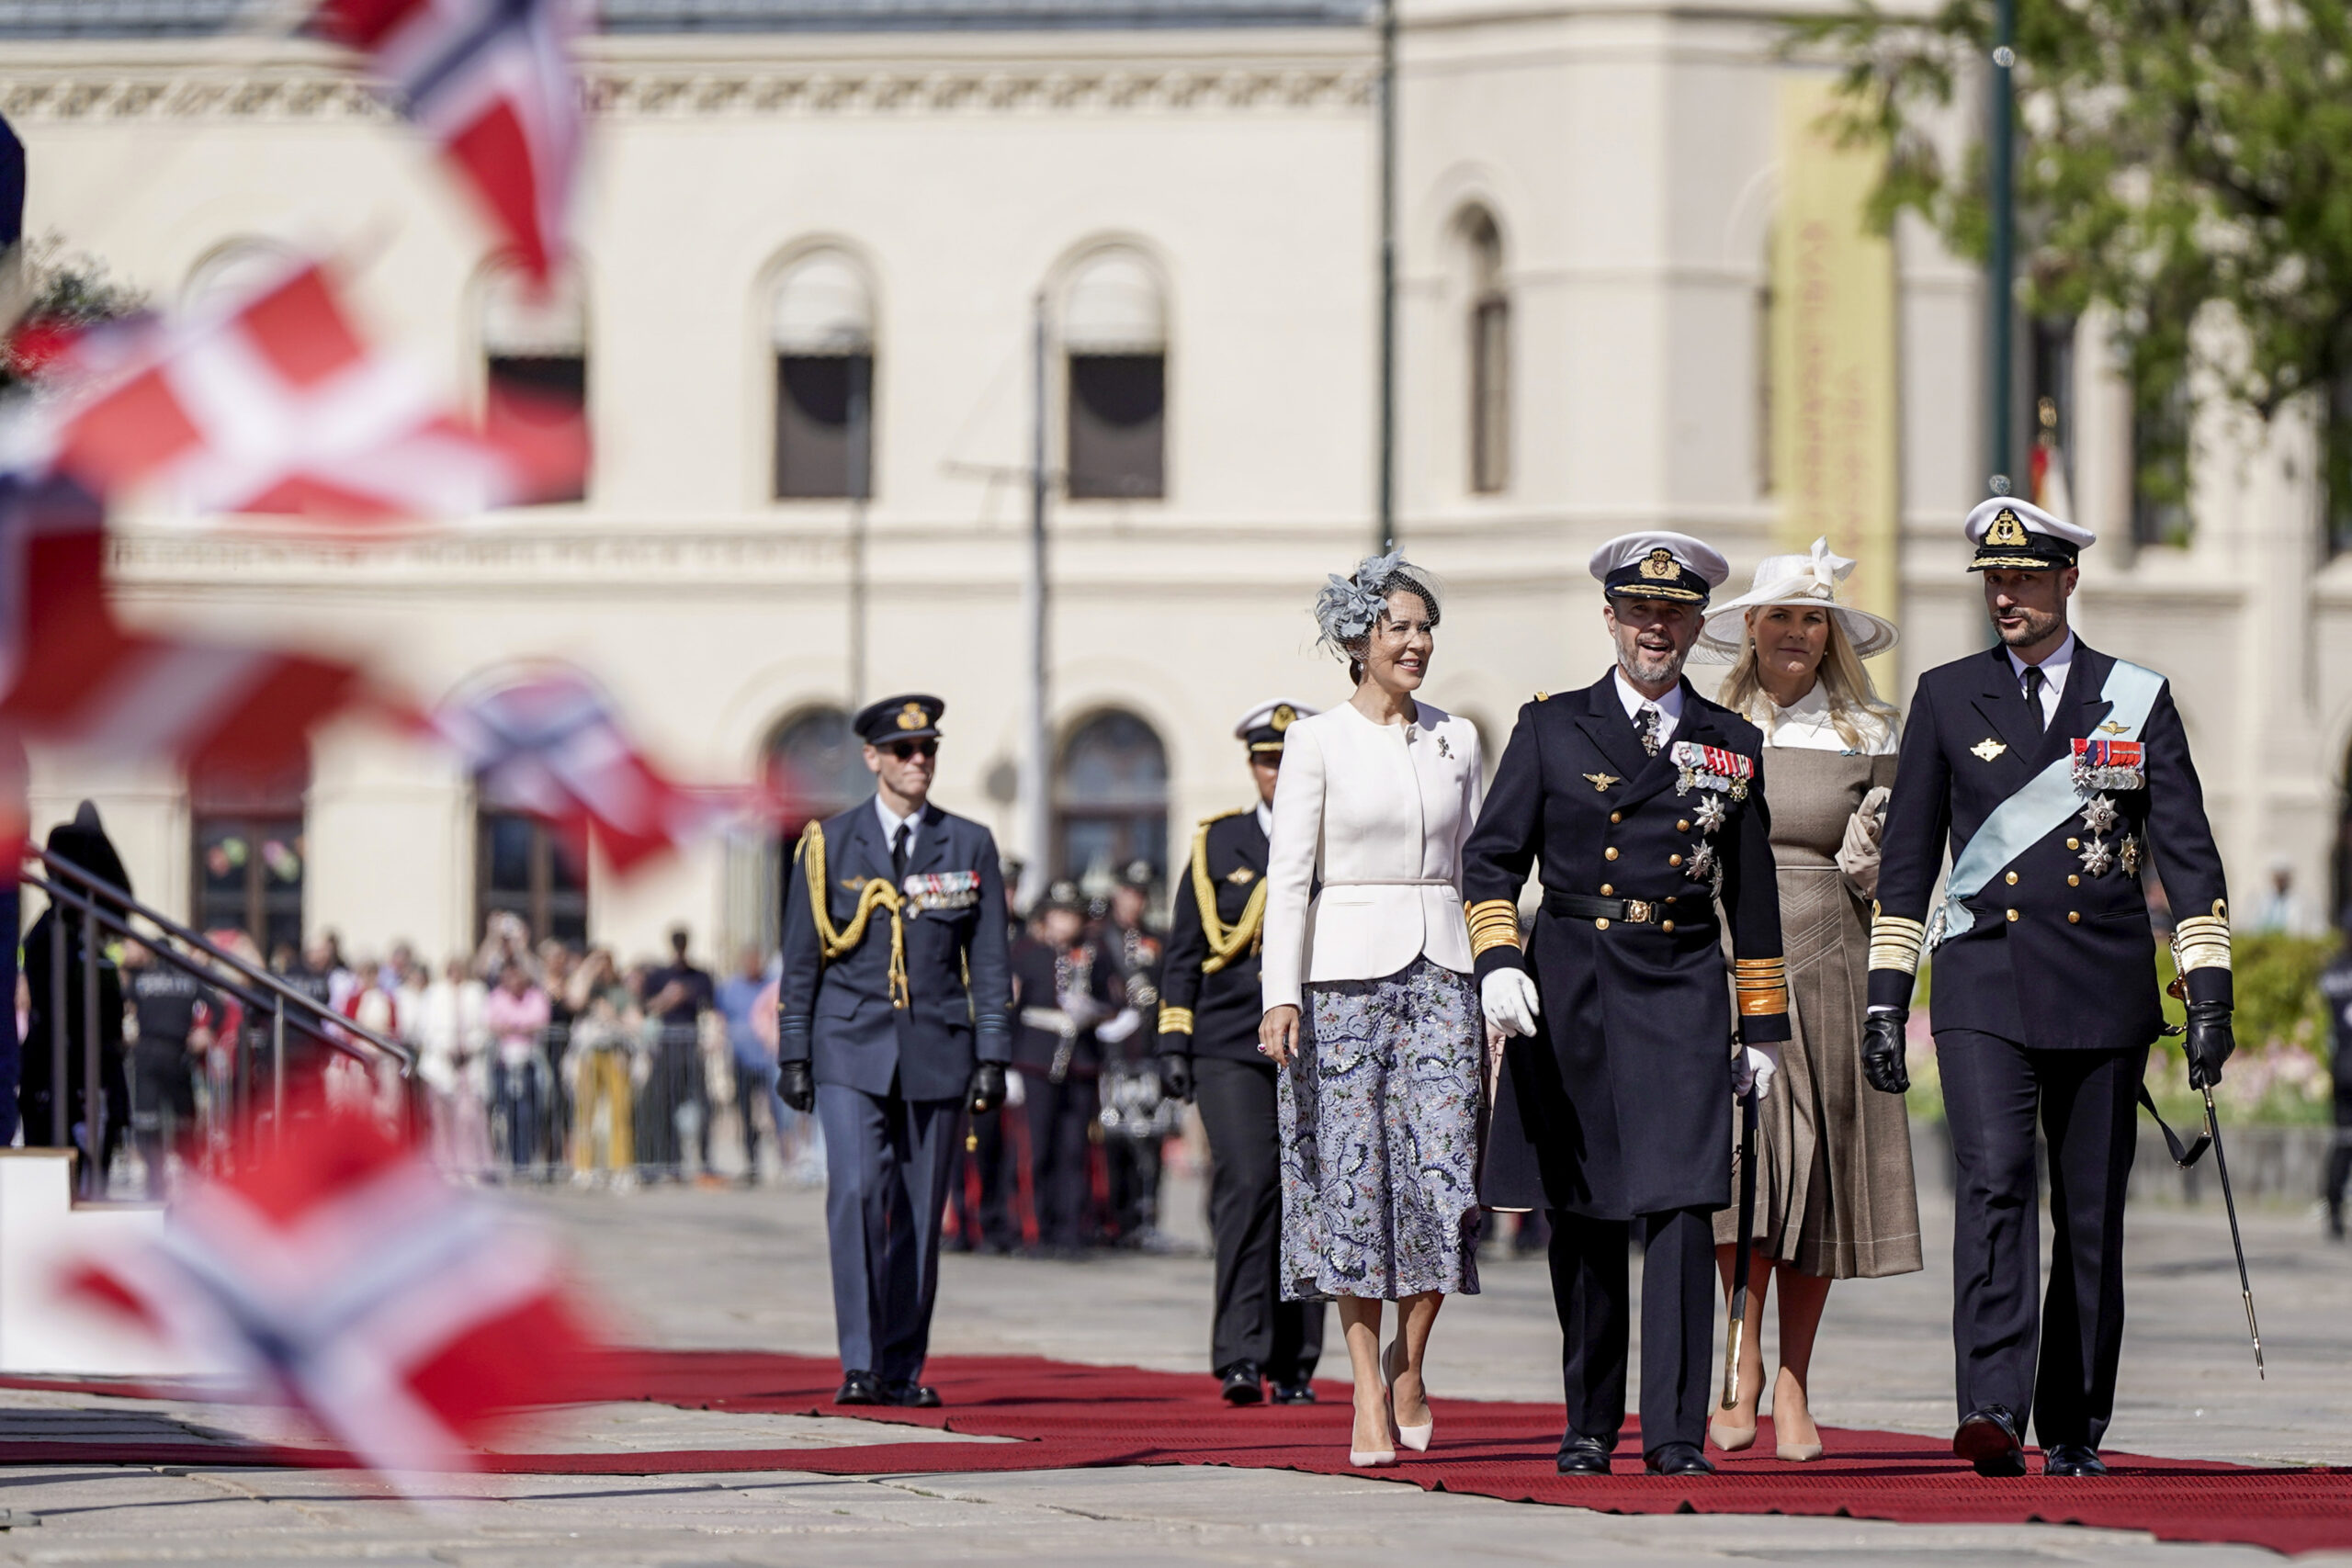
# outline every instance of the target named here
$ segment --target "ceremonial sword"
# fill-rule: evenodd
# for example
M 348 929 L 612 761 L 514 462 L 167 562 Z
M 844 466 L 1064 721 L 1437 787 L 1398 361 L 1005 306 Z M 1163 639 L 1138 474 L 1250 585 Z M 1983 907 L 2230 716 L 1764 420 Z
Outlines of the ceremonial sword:
M 2216 1161 L 2216 1169 L 2223 1197 L 2258 1379 L 2267 1382 L 2267 1372 L 2239 1221 L 2221 1137 L 2212 1089 L 2210 1083 L 2201 1089 L 2206 1132 L 2203 1144 L 2184 1155 L 2176 1147 L 2175 1159 L 2184 1168 L 2190 1167 L 2209 1145 Z M 2177 974 L 2165 990 L 2176 999 L 2186 1000 L 2187 991 L 2185 977 Z M 2186 1033 L 2186 1025 L 2165 1025 L 2165 1034 Z M 2173 948 L 2177 964 L 2178 939 L 2176 932 Z M 2169 1128 L 2165 1129 L 2168 1142 L 2174 1141 Z
M 1737 1246 L 1734 1265 L 1734 1281 L 1721 1407 L 1729 1410 L 1736 1404 L 1739 1389 L 1738 1371 L 1750 1286 L 1753 1221 L 1757 1191 L 1756 1159 L 1758 1117 L 1756 1091 L 1752 1081 L 1748 1092 L 1741 1098 L 1741 1132 Z

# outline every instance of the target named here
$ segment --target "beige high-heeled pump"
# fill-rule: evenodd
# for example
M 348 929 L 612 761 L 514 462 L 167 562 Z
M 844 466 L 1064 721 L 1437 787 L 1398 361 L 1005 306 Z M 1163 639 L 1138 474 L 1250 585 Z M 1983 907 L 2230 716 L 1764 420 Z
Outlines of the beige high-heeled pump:
M 1743 1427 L 1731 1425 L 1718 1416 L 1710 1419 L 1708 1430 L 1710 1438 L 1719 1450 L 1728 1452 L 1743 1451 L 1753 1446 L 1758 1438 L 1758 1425 L 1752 1424 Z
M 1393 1382 L 1402 1369 L 1401 1364 L 1392 1362 L 1392 1355 L 1403 1349 L 1401 1338 L 1391 1342 L 1381 1356 L 1381 1369 L 1384 1389 L 1389 1393 L 1390 1424 L 1398 1442 L 1405 1448 L 1416 1451 L 1426 1451 L 1430 1446 L 1434 1429 L 1433 1413 L 1430 1421 L 1417 1426 L 1408 1426 L 1396 1421 L 1394 1412 Z

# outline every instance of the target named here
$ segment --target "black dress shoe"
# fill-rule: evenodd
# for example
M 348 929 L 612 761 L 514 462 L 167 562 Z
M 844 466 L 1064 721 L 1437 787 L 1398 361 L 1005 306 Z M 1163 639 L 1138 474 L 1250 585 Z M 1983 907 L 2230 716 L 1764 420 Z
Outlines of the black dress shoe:
M 1317 1403 L 1317 1397 L 1309 1378 L 1304 1375 L 1292 1382 L 1277 1382 L 1273 1383 L 1271 1400 L 1274 1404 L 1288 1405 L 1311 1404 Z
M 2045 1450 L 2043 1474 L 2050 1477 L 2104 1476 L 2109 1472 L 2095 1449 L 2082 1443 L 2059 1443 L 2049 1446 Z
M 1716 1473 L 1716 1467 L 1705 1458 L 1698 1446 L 1684 1442 L 1669 1442 L 1645 1455 L 1645 1472 L 1652 1475 L 1675 1476 L 1709 1475 Z
M 833 1401 L 836 1405 L 874 1405 L 885 1403 L 881 1383 L 870 1371 L 856 1370 L 847 1371 Z
M 1983 1406 L 1966 1416 L 1957 1430 L 1952 1443 L 1955 1455 L 1970 1461 L 1979 1475 L 2000 1478 L 2022 1476 L 2027 1473 L 2017 1418 L 2007 1407 L 1996 1404 Z
M 918 1408 L 938 1408 L 944 1403 L 935 1389 L 913 1380 L 893 1382 L 882 1386 L 882 1403 L 897 1407 Z
M 1256 1362 L 1244 1359 L 1230 1365 L 1222 1371 L 1222 1397 L 1228 1404 L 1238 1407 L 1255 1405 L 1264 1398 L 1261 1371 Z
M 1605 1475 L 1611 1473 L 1611 1459 L 1615 1440 L 1585 1436 L 1570 1431 L 1562 1439 L 1556 1462 L 1557 1472 L 1564 1475 Z

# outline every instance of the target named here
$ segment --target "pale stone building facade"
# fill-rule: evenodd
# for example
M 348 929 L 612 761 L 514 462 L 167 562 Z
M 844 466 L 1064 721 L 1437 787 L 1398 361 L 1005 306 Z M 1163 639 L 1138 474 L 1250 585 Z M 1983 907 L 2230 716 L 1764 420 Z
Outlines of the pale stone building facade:
M 455 187 L 316 46 L 223 31 L 230 0 L 0 0 L 0 105 L 30 150 L 29 233 L 51 231 L 169 305 L 291 246 L 341 256 L 375 325 L 472 398 L 502 373 L 582 394 L 599 446 L 584 498 L 369 547 L 123 519 L 113 561 L 129 615 L 348 651 L 414 701 L 522 658 L 567 660 L 605 685 L 652 752 L 687 780 L 751 780 L 781 746 L 814 778 L 853 682 L 853 557 L 866 564 L 862 695 L 930 690 L 948 701 L 939 797 L 1025 855 L 1011 786 L 1021 741 L 1034 303 L 1048 321 L 1051 727 L 1060 753 L 1050 860 L 1073 872 L 1181 853 L 1192 821 L 1245 796 L 1232 720 L 1261 696 L 1338 701 L 1342 672 L 1310 646 L 1313 587 L 1370 546 L 1376 466 L 1379 36 L 1354 0 L 609 0 L 585 54 L 595 134 L 573 285 L 551 310 L 514 305 Z M 1639 525 L 1679 527 L 1718 542 L 1744 577 L 1781 523 L 1761 452 L 1775 164 L 1776 8 L 1406 0 L 1399 106 L 1399 536 L 1451 590 L 1430 693 L 1499 744 L 1530 694 L 1589 682 L 1607 658 L 1585 557 L 1602 537 Z M 356 719 L 317 737 L 309 773 L 258 799 L 37 752 L 36 822 L 97 797 L 144 894 L 164 907 L 277 931 L 337 930 L 349 952 L 462 950 L 493 906 L 644 953 L 673 919 L 726 942 L 760 936 L 773 891 L 774 849 L 743 833 L 624 883 L 591 867 L 582 890 L 522 824 L 485 819 L 448 758 Z M 2187 547 L 2130 547 L 2129 417 L 2088 345 L 2065 383 L 2077 509 L 2109 536 L 2086 567 L 2086 635 L 2175 676 L 2242 901 L 2283 855 L 2315 912 L 2324 903 L 2352 730 L 2352 558 L 2324 559 L 2309 463 L 2217 431 Z M 1955 524 L 1980 492 L 1979 280 L 1917 231 L 1896 236 L 1903 671 L 1960 654 L 1983 637 Z M 861 429 L 870 429 L 870 503 L 854 502 Z

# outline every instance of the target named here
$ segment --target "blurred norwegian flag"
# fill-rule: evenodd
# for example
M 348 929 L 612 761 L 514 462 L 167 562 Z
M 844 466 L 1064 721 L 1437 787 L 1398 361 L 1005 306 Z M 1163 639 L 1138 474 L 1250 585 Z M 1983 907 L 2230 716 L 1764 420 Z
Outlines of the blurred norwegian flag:
M 319 31 L 366 54 L 370 73 L 389 88 L 402 114 L 435 137 L 478 195 L 531 276 L 544 284 L 563 252 L 583 138 L 583 115 L 571 53 L 579 21 L 579 0 L 324 0 L 315 14 Z
M 501 419 L 495 439 L 459 422 L 409 360 L 371 348 L 356 330 L 326 268 L 305 263 L 223 311 L 165 325 L 148 321 L 101 327 L 48 351 L 48 366 L 66 389 L 51 412 L 56 467 L 104 495 L 147 484 L 165 486 L 194 512 L 290 513 L 357 522 L 459 516 L 572 490 L 587 466 L 587 434 L 578 420 Z
M 426 722 L 465 759 L 485 802 L 540 817 L 564 837 L 582 865 L 592 839 L 622 874 L 716 828 L 737 806 L 731 795 L 688 789 L 668 779 L 634 746 L 602 692 L 576 670 L 551 668 L 490 677 L 451 696 Z
M 123 761 L 170 758 L 190 766 L 261 777 L 305 756 L 307 730 L 343 707 L 356 694 L 358 672 L 347 665 L 275 649 L 126 631 L 114 617 L 103 577 L 104 509 L 92 493 L 64 477 L 0 469 L 0 719 L 29 738 Z
M 115 1310 L 200 1365 L 230 1366 L 244 1395 L 290 1404 L 358 1461 L 399 1482 L 404 1474 L 472 1469 L 476 1448 L 522 1407 L 576 1400 L 596 1393 L 598 1343 L 582 1303 L 560 1275 L 553 1246 L 537 1227 L 441 1178 L 411 1145 L 366 1114 L 328 1110 L 320 1086 L 308 1085 L 280 1142 L 256 1139 L 235 1175 L 195 1180 L 175 1203 L 159 1241 L 141 1250 L 84 1261 L 68 1271 L 63 1286 L 73 1297 Z

